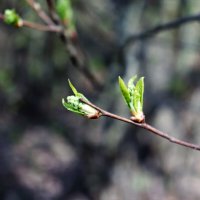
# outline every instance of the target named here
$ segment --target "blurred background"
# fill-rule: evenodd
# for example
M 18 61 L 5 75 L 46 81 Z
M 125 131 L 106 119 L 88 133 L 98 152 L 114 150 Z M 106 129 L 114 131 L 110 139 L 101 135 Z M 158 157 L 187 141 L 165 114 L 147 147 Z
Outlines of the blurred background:
M 182 17 L 200 14 L 200 1 L 193 0 L 72 0 L 74 14 L 81 45 L 87 55 L 89 62 L 88 69 L 103 83 L 103 90 L 97 90 L 85 76 L 71 65 L 64 45 L 57 34 L 37 31 L 26 28 L 19 29 L 0 23 L 0 199 L 5 200 L 159 200 L 195 200 L 200 199 L 200 153 L 171 143 L 148 132 L 131 125 L 110 119 L 102 118 L 98 120 L 90 120 L 67 111 L 61 104 L 61 99 L 71 94 L 67 82 L 68 77 L 80 92 L 85 94 L 92 102 L 105 109 L 123 116 L 129 116 L 129 112 L 124 103 L 117 85 L 117 76 L 122 76 L 126 81 L 134 75 L 145 76 L 145 101 L 144 108 L 147 122 L 177 138 L 193 143 L 200 144 L 200 28 L 199 22 L 191 22 L 175 28 L 163 31 L 145 38 L 130 40 L 132 36 L 146 31 L 159 24 L 164 24 Z M 25 1 L 0 0 L 0 12 L 3 13 L 6 8 L 14 8 L 25 19 L 32 21 L 41 22 L 37 16 Z M 45 1 L 38 1 L 46 8 Z

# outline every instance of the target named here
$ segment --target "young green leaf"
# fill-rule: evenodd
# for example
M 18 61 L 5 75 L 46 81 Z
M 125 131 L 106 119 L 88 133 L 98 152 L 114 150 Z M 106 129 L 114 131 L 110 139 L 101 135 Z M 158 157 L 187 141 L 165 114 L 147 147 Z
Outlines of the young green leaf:
M 135 87 L 135 89 L 136 89 L 138 93 L 140 98 L 141 110 L 142 112 L 143 108 L 143 102 L 144 88 L 144 77 L 141 77 L 137 83 Z
M 140 100 L 140 96 L 137 90 L 135 88 L 134 92 L 133 101 L 132 101 L 135 113 L 135 114 L 139 112 L 141 112 L 141 105 Z
M 124 82 L 121 78 L 120 75 L 118 78 L 120 89 L 124 98 L 124 99 L 130 109 L 130 101 L 131 101 L 129 92 L 127 87 Z
M 144 85 L 144 77 L 141 77 L 138 82 L 137 82 L 133 92 L 132 101 L 135 112 L 138 113 L 143 112 L 143 101 Z

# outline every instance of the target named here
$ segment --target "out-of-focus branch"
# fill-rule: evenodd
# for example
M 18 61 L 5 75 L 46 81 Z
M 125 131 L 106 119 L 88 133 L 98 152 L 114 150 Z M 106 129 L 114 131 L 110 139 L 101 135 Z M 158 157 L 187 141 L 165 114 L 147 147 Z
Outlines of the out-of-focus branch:
M 37 14 L 46 24 L 50 25 L 54 25 L 54 24 L 51 19 L 45 12 L 41 7 L 41 5 L 37 2 L 33 0 L 26 0 L 27 2 L 30 6 Z
M 172 29 L 179 28 L 179 27 L 188 23 L 195 22 L 199 22 L 200 20 L 200 14 L 195 15 L 189 16 L 188 16 L 180 18 L 176 20 L 166 23 L 158 25 L 143 32 L 136 34 L 135 34 L 131 36 L 126 39 L 123 45 L 123 48 L 132 43 L 138 40 L 141 40 L 146 39 L 155 35 L 163 31 L 167 31 Z
M 83 99 L 81 99 L 82 102 L 94 108 L 98 111 L 99 111 L 98 116 L 95 118 L 100 118 L 98 117 L 104 116 L 118 120 L 131 124 L 135 125 L 139 127 L 147 130 L 152 133 L 165 139 L 166 139 L 172 143 L 174 143 L 189 148 L 200 151 L 200 146 L 180 140 L 165 133 L 157 129 L 150 125 L 145 122 L 138 123 L 130 119 L 123 117 L 120 116 L 109 112 L 102 109 L 95 105 L 90 102 Z
M 89 68 L 88 69 L 89 63 L 87 57 L 80 45 L 77 34 L 75 31 L 71 33 L 68 29 L 67 25 L 65 25 L 57 14 L 53 0 L 46 0 L 47 5 L 49 10 L 49 15 L 51 16 L 48 16 L 37 1 L 33 0 L 26 0 L 30 7 L 34 9 L 37 14 L 46 24 L 46 25 L 36 23 L 24 20 L 13 10 L 9 10 L 9 19 L 13 20 L 13 16 L 11 15 L 14 15 L 16 19 L 12 25 L 16 26 L 17 27 L 21 27 L 25 26 L 34 29 L 42 31 L 48 31 L 55 32 L 59 33 L 61 39 L 64 44 L 69 55 L 70 60 L 73 66 L 79 70 L 90 82 L 93 87 L 98 90 L 102 89 L 102 82 L 99 81 L 95 75 L 91 72 Z M 0 19 L 4 20 L 5 19 L 4 15 L 0 14 Z M 10 21 L 9 24 L 11 24 Z
M 65 44 L 67 52 L 68 52 L 70 60 L 73 66 L 76 68 L 85 75 L 86 79 L 87 77 L 88 79 L 95 88 L 100 90 L 102 88 L 102 84 L 94 75 L 89 69 L 88 67 L 89 65 L 86 54 L 85 53 L 81 47 L 79 42 L 77 33 L 76 32 L 73 36 L 69 36 L 67 30 L 67 29 L 61 21 L 56 12 L 54 2 L 53 0 L 46 0 L 51 18 L 54 23 L 58 25 L 63 27 L 61 33 L 60 32 L 60 37 L 63 43 Z

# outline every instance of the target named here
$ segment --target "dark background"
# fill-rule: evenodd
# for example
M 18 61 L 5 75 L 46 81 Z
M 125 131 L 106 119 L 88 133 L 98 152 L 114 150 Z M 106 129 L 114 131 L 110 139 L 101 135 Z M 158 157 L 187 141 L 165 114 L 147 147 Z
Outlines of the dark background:
M 25 28 L 19 29 L 0 23 L 0 199 L 5 200 L 99 200 L 177 200 L 200 199 L 200 156 L 199 152 L 176 145 L 157 137 L 146 131 L 124 123 L 110 119 L 89 120 L 67 111 L 61 104 L 61 99 L 71 94 L 67 82 L 68 77 L 72 81 L 76 88 L 87 96 L 92 102 L 105 109 L 123 116 L 129 116 L 129 112 L 124 103 L 117 85 L 117 76 L 122 76 L 126 81 L 133 75 L 145 76 L 145 103 L 144 108 L 147 122 L 177 138 L 193 143 L 200 144 L 200 44 L 200 26 L 198 22 L 192 22 L 173 29 L 162 31 L 147 38 L 125 43 L 131 35 L 143 32 L 159 24 L 163 24 L 180 18 L 198 14 L 200 10 L 200 1 L 194 0 L 94 0 L 73 0 L 73 5 L 77 28 L 81 44 L 89 59 L 88 69 L 103 83 L 103 90 L 97 90 L 85 76 L 70 64 L 64 45 L 57 34 L 42 32 Z M 0 10 L 2 14 L 5 8 L 14 8 L 25 19 L 32 21 L 41 22 L 25 1 L 0 0 Z M 45 1 L 39 1 L 43 5 L 46 9 Z

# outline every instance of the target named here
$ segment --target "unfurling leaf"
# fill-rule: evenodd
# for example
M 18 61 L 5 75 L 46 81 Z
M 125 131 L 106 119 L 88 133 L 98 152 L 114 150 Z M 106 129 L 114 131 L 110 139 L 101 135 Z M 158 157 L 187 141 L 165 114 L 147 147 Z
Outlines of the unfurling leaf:
M 133 92 L 135 87 L 134 83 L 135 79 L 136 81 L 137 75 L 133 76 L 128 82 L 128 90 L 131 95 L 132 95 Z
M 71 88 L 74 94 L 75 95 L 69 96 L 66 98 L 64 99 L 63 97 L 62 102 L 63 106 L 68 110 L 75 113 L 86 116 L 91 119 L 96 119 L 100 117 L 100 112 L 91 106 L 86 103 L 80 100 L 86 100 L 84 101 L 89 102 L 85 96 L 77 91 L 76 89 L 70 81 L 71 80 L 68 80 L 70 88 Z
M 143 101 L 144 91 L 144 77 L 141 77 L 139 81 L 138 80 L 140 87 L 139 85 L 140 89 L 139 91 L 140 95 L 141 99 L 140 99 L 142 107 L 142 111 L 143 110 L 143 106 L 144 100 Z
M 69 79 L 68 78 L 68 82 L 71 89 L 76 97 L 82 98 L 87 101 L 88 101 L 86 97 L 81 93 L 78 92 Z
M 66 98 L 66 102 L 64 98 L 62 99 L 62 103 L 64 107 L 68 110 L 72 112 L 74 112 L 78 114 L 84 115 L 84 114 L 80 109 L 82 103 L 81 103 L 79 98 L 75 96 L 69 96 Z
M 134 90 L 135 101 L 134 103 L 136 104 L 135 107 L 137 111 L 138 112 L 142 112 L 143 110 L 143 102 L 144 86 L 144 77 L 141 77 L 137 83 Z
M 142 111 L 141 108 L 142 108 L 140 100 L 140 96 L 137 90 L 135 90 L 134 94 L 133 98 L 134 96 L 133 101 L 134 112 L 137 113 Z
M 127 87 L 124 82 L 119 75 L 118 79 L 120 88 L 125 101 L 128 106 L 129 108 L 130 106 L 130 95 Z

